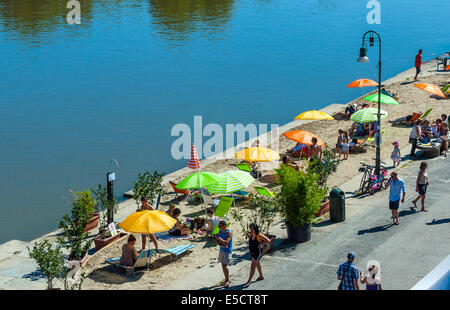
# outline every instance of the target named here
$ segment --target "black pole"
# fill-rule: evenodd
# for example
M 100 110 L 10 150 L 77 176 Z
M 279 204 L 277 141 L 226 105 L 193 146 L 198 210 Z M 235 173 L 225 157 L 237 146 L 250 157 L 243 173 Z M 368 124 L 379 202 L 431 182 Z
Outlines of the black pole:
M 379 48 L 378 76 L 378 102 L 377 125 L 377 136 L 375 140 L 376 144 L 376 156 L 375 173 L 379 179 L 381 175 L 381 151 L 380 147 L 381 133 L 381 36 L 377 32 L 373 31 L 369 31 L 364 34 L 362 42 L 363 42 L 363 47 L 366 40 L 366 35 L 370 34 L 370 40 L 369 40 L 371 47 L 375 41 L 372 34 L 376 34 L 378 38 Z
M 107 198 L 110 205 L 114 204 L 113 191 L 114 179 L 110 177 L 110 176 L 115 173 L 109 172 L 108 172 L 106 176 L 107 184 Z M 114 220 L 114 212 L 108 206 L 107 213 L 107 218 L 108 224 L 112 223 Z

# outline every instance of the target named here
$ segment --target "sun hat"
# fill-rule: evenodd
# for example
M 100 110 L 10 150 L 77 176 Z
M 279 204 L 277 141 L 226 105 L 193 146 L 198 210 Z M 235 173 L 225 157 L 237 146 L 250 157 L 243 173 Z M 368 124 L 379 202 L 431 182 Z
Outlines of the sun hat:
M 394 141 L 392 144 L 396 146 L 400 145 L 399 144 L 399 142 L 398 141 Z

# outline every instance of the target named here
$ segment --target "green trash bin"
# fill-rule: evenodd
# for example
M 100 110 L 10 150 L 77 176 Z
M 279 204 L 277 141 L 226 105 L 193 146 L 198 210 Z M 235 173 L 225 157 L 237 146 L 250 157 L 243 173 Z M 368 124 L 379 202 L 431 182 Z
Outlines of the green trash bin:
M 337 188 L 336 188 L 331 191 L 329 196 L 330 208 L 330 220 L 334 222 L 340 222 L 345 221 L 345 194 L 341 189 Z

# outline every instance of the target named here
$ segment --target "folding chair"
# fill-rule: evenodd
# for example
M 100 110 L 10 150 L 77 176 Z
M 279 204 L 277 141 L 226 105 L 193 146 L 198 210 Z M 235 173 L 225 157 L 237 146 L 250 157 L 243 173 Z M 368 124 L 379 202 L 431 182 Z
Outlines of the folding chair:
M 264 187 L 254 186 L 255 190 L 261 195 L 267 197 L 274 197 L 276 195 L 275 193 L 270 191 L 266 188 Z
M 188 196 L 190 195 L 190 190 L 180 189 L 176 188 L 177 183 L 176 185 L 174 182 L 170 181 L 169 182 L 173 189 L 176 194 L 177 197 L 179 195 L 177 194 L 182 194 Z
M 248 164 L 246 163 L 238 163 L 240 164 L 236 164 L 236 167 L 241 170 L 244 171 L 248 172 L 252 172 L 252 170 Z
M 218 199 L 212 199 L 211 194 L 201 193 L 202 198 L 205 203 L 212 206 L 212 207 L 216 207 L 218 204 L 220 200 Z
M 226 215 L 229 211 L 234 201 L 235 200 L 231 197 L 222 196 L 217 206 L 215 211 L 214 216 L 217 216 L 221 218 L 226 217 Z
M 423 119 L 427 117 L 430 113 L 432 110 L 432 108 L 429 109 L 419 118 Z M 410 121 L 412 121 L 411 119 Z
M 132 275 L 135 276 L 135 270 L 146 267 L 148 271 L 151 268 L 150 259 L 156 252 L 156 249 L 148 249 L 150 250 L 146 250 L 139 253 L 136 261 L 134 265 L 132 266 L 127 266 L 120 264 L 120 257 L 111 258 L 106 260 L 105 262 L 113 266 L 115 271 L 116 271 L 121 268 L 126 270 L 127 275 L 131 272 Z

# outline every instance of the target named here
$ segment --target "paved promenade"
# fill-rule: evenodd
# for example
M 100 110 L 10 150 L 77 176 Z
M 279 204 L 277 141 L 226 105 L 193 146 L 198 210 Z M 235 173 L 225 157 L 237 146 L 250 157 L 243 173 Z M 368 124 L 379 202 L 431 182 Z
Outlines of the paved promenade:
M 378 260 L 381 265 L 381 277 L 384 289 L 410 289 L 445 258 L 450 254 L 449 232 L 450 228 L 450 175 L 448 174 L 450 163 L 448 158 L 440 157 L 429 161 L 429 169 L 430 185 L 426 202 L 429 213 L 413 210 L 411 201 L 416 197 L 415 183 L 421 160 L 405 161 L 397 171 L 406 184 L 407 192 L 405 202 L 399 209 L 400 225 L 391 225 L 390 212 L 388 208 L 388 191 L 379 192 L 373 196 L 366 196 L 362 198 L 353 197 L 351 193 L 358 187 L 359 178 L 355 178 L 340 187 L 346 192 L 346 221 L 341 223 L 322 222 L 314 226 L 311 241 L 302 244 L 283 243 L 272 254 L 264 256 L 261 262 L 265 278 L 265 281 L 255 282 L 247 289 L 255 290 L 274 289 L 326 289 L 333 290 L 337 289 L 339 282 L 336 278 L 336 272 L 339 264 L 345 261 L 347 252 L 352 249 L 356 254 L 355 264 L 367 274 L 366 263 L 371 260 Z M 208 289 L 223 279 L 220 268 L 205 268 L 196 273 L 198 277 L 193 281 L 182 281 L 171 287 L 175 289 Z M 231 289 L 243 289 L 242 285 L 247 281 L 250 263 L 248 254 L 237 264 L 231 267 Z

